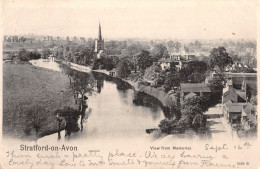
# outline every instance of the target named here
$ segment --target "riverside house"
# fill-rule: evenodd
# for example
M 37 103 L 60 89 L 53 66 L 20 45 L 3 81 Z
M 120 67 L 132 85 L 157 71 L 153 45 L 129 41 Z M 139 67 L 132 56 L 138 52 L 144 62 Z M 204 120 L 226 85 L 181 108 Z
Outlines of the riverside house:
M 211 91 L 209 87 L 204 83 L 180 83 L 180 99 L 181 103 L 185 100 L 194 96 L 203 96 L 203 94 L 210 93 L 211 93 Z
M 241 88 L 241 90 L 234 89 L 233 86 L 232 79 L 228 79 L 226 86 L 223 90 L 222 102 L 223 110 L 223 114 L 226 118 L 230 124 L 240 124 L 242 120 L 247 118 L 247 117 L 253 109 L 254 107 L 251 103 L 247 103 L 246 88 L 246 83 L 243 81 Z

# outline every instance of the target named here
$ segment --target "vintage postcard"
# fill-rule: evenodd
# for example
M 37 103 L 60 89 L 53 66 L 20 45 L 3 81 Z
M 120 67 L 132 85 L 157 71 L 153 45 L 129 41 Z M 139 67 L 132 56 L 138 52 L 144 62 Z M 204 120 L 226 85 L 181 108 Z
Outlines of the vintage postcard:
M 63 169 L 106 168 L 131 169 L 136 168 L 159 169 L 208 169 L 221 168 L 256 169 L 260 167 L 260 157 L 258 127 L 258 80 L 259 32 L 260 0 L 183 0 L 56 0 L 2 0 L 1 5 L 1 77 L 1 120 L 0 169 Z

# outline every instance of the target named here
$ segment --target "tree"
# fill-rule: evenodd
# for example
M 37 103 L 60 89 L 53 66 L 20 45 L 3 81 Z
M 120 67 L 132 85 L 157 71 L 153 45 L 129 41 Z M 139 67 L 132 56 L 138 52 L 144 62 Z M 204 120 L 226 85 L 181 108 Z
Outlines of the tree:
M 101 59 L 95 59 L 95 61 L 94 61 L 92 66 L 92 70 L 98 70 L 99 68 L 99 67 L 102 63 Z
M 211 68 L 214 68 L 215 65 L 218 65 L 221 70 L 224 71 L 225 66 L 230 65 L 228 64 L 232 64 L 232 59 L 229 55 L 224 47 L 220 47 L 216 48 L 213 48 L 211 52 L 210 53 L 210 64 Z
M 193 96 L 195 97 L 193 97 L 186 99 L 182 105 L 182 110 L 189 110 L 187 111 L 183 111 L 182 114 L 184 114 L 188 112 L 188 114 L 194 115 L 193 116 L 193 117 L 197 114 L 201 114 L 206 111 L 207 111 L 208 108 L 207 97 Z
M 218 78 L 214 78 L 210 83 L 209 86 L 211 90 L 210 98 L 208 102 L 211 106 L 215 105 L 221 101 L 223 88 L 224 88 L 225 81 L 222 75 L 217 75 L 219 76 Z
M 165 91 L 167 92 L 173 88 L 174 87 L 178 87 L 180 83 L 179 73 L 176 71 L 171 71 L 166 75 L 165 79 L 164 86 Z
M 171 134 L 175 133 L 174 130 L 175 128 L 176 130 L 177 124 L 178 121 L 176 120 L 172 120 L 164 119 L 162 120 L 161 120 L 158 126 L 160 128 L 161 132 L 167 134 Z
M 90 65 L 93 57 L 93 53 L 94 54 L 92 50 L 89 50 L 86 46 L 82 45 L 78 45 L 74 47 L 73 47 L 71 51 L 71 58 L 74 63 L 82 65 Z
M 203 61 L 192 61 L 188 62 L 186 69 L 188 70 L 189 74 L 190 74 L 195 71 L 199 72 L 200 73 L 205 73 L 205 72 L 207 69 L 207 63 Z
M 153 63 L 152 64 L 152 59 L 149 52 L 144 50 L 143 49 L 140 53 L 135 56 L 136 58 L 137 64 L 140 68 L 144 70 L 148 67 L 150 67 Z
M 127 78 L 131 73 L 131 67 L 130 62 L 126 59 L 121 59 L 118 64 L 117 69 L 118 67 L 117 71 L 117 75 L 121 78 Z
M 42 52 L 42 57 L 43 59 L 47 59 L 51 53 L 50 49 L 48 48 L 44 48 Z
M 71 77 L 72 75 L 73 80 L 71 84 L 71 86 L 74 91 L 74 92 L 78 93 L 82 96 L 83 96 L 88 93 L 91 94 L 94 92 L 95 82 L 94 78 L 88 74 L 87 74 L 83 72 L 79 72 L 71 69 L 70 72 Z M 82 98 L 83 100 L 83 97 Z
M 24 43 L 26 40 L 26 38 L 25 37 L 21 37 L 20 40 L 20 41 Z
M 196 96 L 186 99 L 181 107 L 181 118 L 178 123 L 178 125 L 182 125 L 188 127 L 193 127 L 196 132 L 198 132 L 199 128 L 201 128 L 205 127 L 206 121 L 205 123 L 205 119 L 203 115 L 204 112 L 207 111 L 209 106 L 207 102 L 208 102 L 208 98 L 204 96 L 203 97 Z
M 114 58 L 106 57 L 108 58 L 104 58 L 101 60 L 103 65 L 105 66 L 103 67 L 107 70 L 113 70 L 111 69 L 115 68 L 115 63 L 113 59 Z
M 40 59 L 41 57 L 41 55 L 37 50 L 36 48 L 32 53 L 31 51 L 31 55 L 30 59 Z
M 192 61 L 188 62 L 187 66 L 182 69 L 179 71 L 180 81 L 183 82 L 187 83 L 188 82 L 194 83 L 198 83 L 205 80 L 205 73 L 207 69 L 207 63 L 203 61 Z
M 85 94 L 91 94 L 94 92 L 94 88 L 96 84 L 94 79 L 93 76 L 90 75 L 83 72 L 78 72 L 80 71 L 73 70 L 69 68 L 67 71 L 69 72 L 69 75 L 71 75 L 73 79 L 73 80 L 71 83 L 71 88 L 72 88 L 74 93 L 75 93 L 77 98 L 75 99 L 78 99 L 78 94 L 80 94 L 81 98 L 80 104 L 84 102 L 84 98 Z M 81 129 L 83 129 L 83 119 L 85 115 L 85 112 L 82 112 L 81 115 Z M 81 109 L 81 105 L 79 105 L 79 110 Z
M 23 48 L 19 50 L 18 55 L 19 56 L 17 56 L 20 61 L 29 61 L 30 59 L 30 52 L 29 52 L 25 49 Z
M 165 58 L 169 57 L 168 51 L 166 47 L 167 46 L 165 46 L 162 44 L 157 44 L 157 46 L 156 44 L 152 50 L 151 49 L 151 54 L 154 62 L 158 61 L 160 58 Z
M 81 113 L 77 110 L 70 107 L 64 107 L 63 109 L 59 109 L 55 111 L 55 116 L 63 117 L 64 118 L 66 123 L 65 130 L 65 136 L 68 136 L 72 133 L 70 132 L 74 132 L 79 131 L 78 119 L 80 114 Z M 57 129 L 60 130 L 60 129 L 61 128 Z

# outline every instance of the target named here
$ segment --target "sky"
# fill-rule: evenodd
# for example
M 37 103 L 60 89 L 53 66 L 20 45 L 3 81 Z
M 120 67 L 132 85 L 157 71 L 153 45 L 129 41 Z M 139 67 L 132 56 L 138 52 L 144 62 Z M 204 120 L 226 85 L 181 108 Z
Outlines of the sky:
M 36 0 L 32 1 L 26 0 L 3 0 L 2 20 L 3 33 L 7 35 L 18 35 L 31 33 L 39 35 L 66 36 L 70 36 L 97 37 L 98 31 L 98 24 L 101 23 L 103 37 L 108 39 L 127 38 L 169 39 L 210 39 L 221 38 L 225 39 L 256 38 L 257 34 L 257 16 L 256 11 L 260 11 L 259 4 L 257 1 L 231 0 L 226 1 L 214 0 L 209 1 L 205 0 L 195 0 L 191 1 L 187 0 L 182 1 L 180 0 L 130 0 L 87 0 L 83 1 L 79 0 Z

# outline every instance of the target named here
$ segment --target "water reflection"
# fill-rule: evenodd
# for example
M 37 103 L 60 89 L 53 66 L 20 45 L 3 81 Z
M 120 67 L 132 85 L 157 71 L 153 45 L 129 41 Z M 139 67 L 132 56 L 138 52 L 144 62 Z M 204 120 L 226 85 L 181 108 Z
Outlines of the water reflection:
M 82 78 L 93 78 L 96 84 L 95 89 L 97 94 L 89 96 L 88 104 L 92 111 L 88 118 L 85 122 L 84 129 L 87 133 L 87 136 L 95 138 L 100 137 L 104 138 L 105 137 L 134 137 L 138 136 L 145 137 L 146 135 L 146 129 L 153 128 L 157 128 L 160 121 L 164 118 L 164 114 L 161 107 L 161 103 L 156 99 L 144 93 L 138 92 L 132 89 L 132 86 L 125 82 L 120 79 L 111 77 L 97 72 L 85 73 L 74 70 L 65 65 L 60 65 L 62 71 L 67 74 L 72 78 L 76 76 L 79 77 L 80 73 Z

